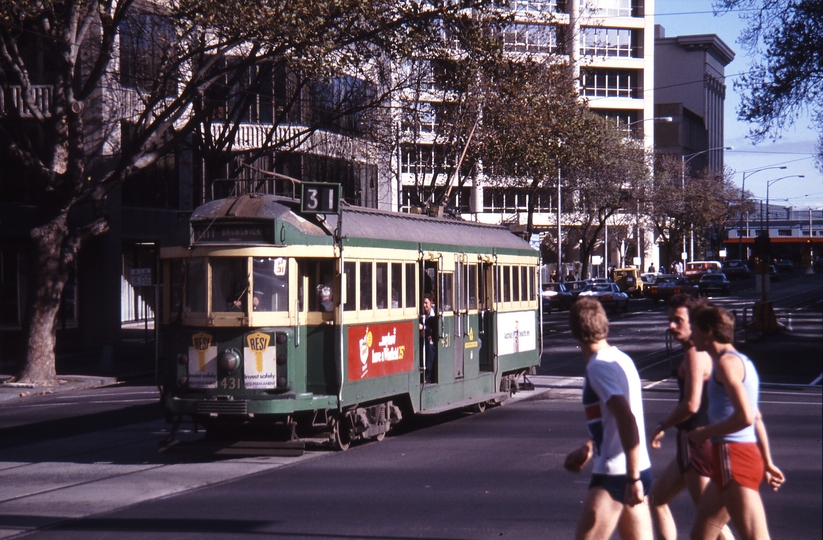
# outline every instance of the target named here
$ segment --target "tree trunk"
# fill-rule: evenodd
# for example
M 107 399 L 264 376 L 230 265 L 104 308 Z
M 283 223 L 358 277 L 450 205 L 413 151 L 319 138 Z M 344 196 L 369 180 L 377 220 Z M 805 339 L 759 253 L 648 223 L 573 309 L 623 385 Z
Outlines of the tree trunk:
M 28 297 L 24 329 L 26 344 L 26 354 L 17 367 L 13 378 L 15 382 L 32 384 L 36 386 L 48 386 L 56 384 L 56 373 L 55 354 L 57 318 L 63 290 L 68 278 L 68 266 L 74 259 L 73 250 L 67 248 L 68 230 L 66 213 L 61 213 L 51 221 L 35 229 L 31 232 L 34 242 L 31 270 L 33 274 L 28 291 Z

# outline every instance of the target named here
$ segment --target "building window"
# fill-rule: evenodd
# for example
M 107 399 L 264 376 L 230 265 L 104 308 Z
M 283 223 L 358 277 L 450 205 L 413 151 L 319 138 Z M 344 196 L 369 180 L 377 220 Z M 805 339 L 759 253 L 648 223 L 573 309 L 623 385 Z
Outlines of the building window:
M 583 96 L 590 97 L 639 98 L 641 84 L 640 79 L 641 74 L 636 70 L 618 70 L 610 69 L 606 70 L 591 69 L 581 72 L 581 78 L 582 85 L 581 92 Z
M 595 1 L 584 2 L 583 11 L 585 15 L 604 17 L 633 17 L 632 0 L 593 0 Z
M 407 212 L 413 207 L 418 208 L 432 201 L 440 196 L 445 191 L 449 188 L 445 186 L 438 186 L 435 190 L 435 197 L 433 197 L 431 188 L 416 186 L 403 186 L 401 205 L 401 211 Z M 453 188 L 450 195 L 450 200 L 447 205 L 450 208 L 455 208 L 461 213 L 469 213 L 471 210 L 470 202 L 471 198 L 471 188 L 463 187 L 461 188 Z
M 505 29 L 504 36 L 504 41 L 505 49 L 509 52 L 536 53 L 551 53 L 556 52 L 557 46 L 557 30 L 555 26 L 548 25 L 528 24 L 512 24 Z
M 557 209 L 553 204 L 553 199 L 552 194 L 544 191 L 530 194 L 527 190 L 515 188 L 499 188 L 485 187 L 483 191 L 483 212 L 489 213 L 506 212 L 524 212 L 529 210 L 530 199 L 534 198 L 534 210 L 537 212 L 549 212 Z
M 513 3 L 514 12 L 518 14 L 541 15 L 550 14 L 558 11 L 558 0 L 515 0 Z M 565 4 L 564 0 L 560 0 L 560 4 Z
M 583 28 L 581 34 L 581 51 L 583 55 L 588 56 L 622 57 L 626 58 L 635 57 L 639 57 L 640 48 L 637 42 L 637 35 L 634 31 L 629 29 L 607 28 L 590 28 Z

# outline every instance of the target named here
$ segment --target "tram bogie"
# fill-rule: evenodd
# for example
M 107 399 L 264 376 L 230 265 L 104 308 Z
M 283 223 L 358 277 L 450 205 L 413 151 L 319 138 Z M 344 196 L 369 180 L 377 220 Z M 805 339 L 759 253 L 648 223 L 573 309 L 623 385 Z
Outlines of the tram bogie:
M 269 195 L 249 196 L 210 202 L 192 213 L 189 234 L 162 248 L 163 304 L 161 323 L 163 405 L 170 420 L 178 424 L 184 417 L 225 432 L 231 425 L 267 424 L 284 426 L 290 440 L 321 440 L 343 450 L 358 439 L 381 439 L 403 416 L 501 402 L 517 388 L 517 380 L 540 363 L 540 317 L 538 255 L 526 242 L 504 229 L 461 221 L 350 208 L 325 217 L 300 214 L 298 201 Z M 433 358 L 422 340 L 420 314 L 425 294 L 436 304 Z M 430 380 L 426 380 L 426 363 L 432 363 Z

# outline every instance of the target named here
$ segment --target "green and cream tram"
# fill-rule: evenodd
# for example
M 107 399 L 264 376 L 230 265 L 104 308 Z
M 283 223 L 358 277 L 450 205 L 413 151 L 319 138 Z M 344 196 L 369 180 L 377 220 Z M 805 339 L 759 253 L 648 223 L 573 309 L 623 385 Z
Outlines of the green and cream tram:
M 433 413 L 466 406 L 500 402 L 516 389 L 518 380 L 539 364 L 541 350 L 538 254 L 528 243 L 504 228 L 451 219 L 347 207 L 328 215 L 302 212 L 299 200 L 269 195 L 248 195 L 210 202 L 197 209 L 190 218 L 187 236 L 160 249 L 163 295 L 161 326 L 162 401 L 170 422 L 189 417 L 209 428 L 254 423 L 287 425 L 292 439 L 319 437 L 344 450 L 355 439 L 380 438 L 406 413 Z M 424 358 L 420 327 L 423 294 L 433 295 L 437 317 L 435 358 Z M 426 362 L 433 362 L 433 381 L 424 381 Z

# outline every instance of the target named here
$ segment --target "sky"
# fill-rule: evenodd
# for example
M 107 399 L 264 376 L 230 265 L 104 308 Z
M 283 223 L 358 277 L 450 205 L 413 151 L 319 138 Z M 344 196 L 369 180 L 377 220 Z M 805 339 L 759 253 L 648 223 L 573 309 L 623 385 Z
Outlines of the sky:
M 823 173 L 815 168 L 814 159 L 818 136 L 812 127 L 808 116 L 800 117 L 794 125 L 784 130 L 778 140 L 767 139 L 755 146 L 747 136 L 751 125 L 737 118 L 737 113 L 740 102 L 740 93 L 734 86 L 738 74 L 746 72 L 749 68 L 752 57 L 738 42 L 739 33 L 748 25 L 734 12 L 714 16 L 711 0 L 655 0 L 655 23 L 664 26 L 666 37 L 702 34 L 717 34 L 735 53 L 735 58 L 725 69 L 727 91 L 724 111 L 725 146 L 731 146 L 735 149 L 725 151 L 725 165 L 735 171 L 733 179 L 737 186 L 741 187 L 743 172 L 747 171 L 745 188 L 758 200 L 766 200 L 768 182 L 786 176 L 793 176 L 773 183 L 769 189 L 769 203 L 805 209 L 811 207 L 817 209 L 823 208 Z M 778 167 L 786 165 L 786 170 L 766 170 L 757 172 L 752 171 L 765 167 Z M 804 174 L 804 178 L 793 177 Z

